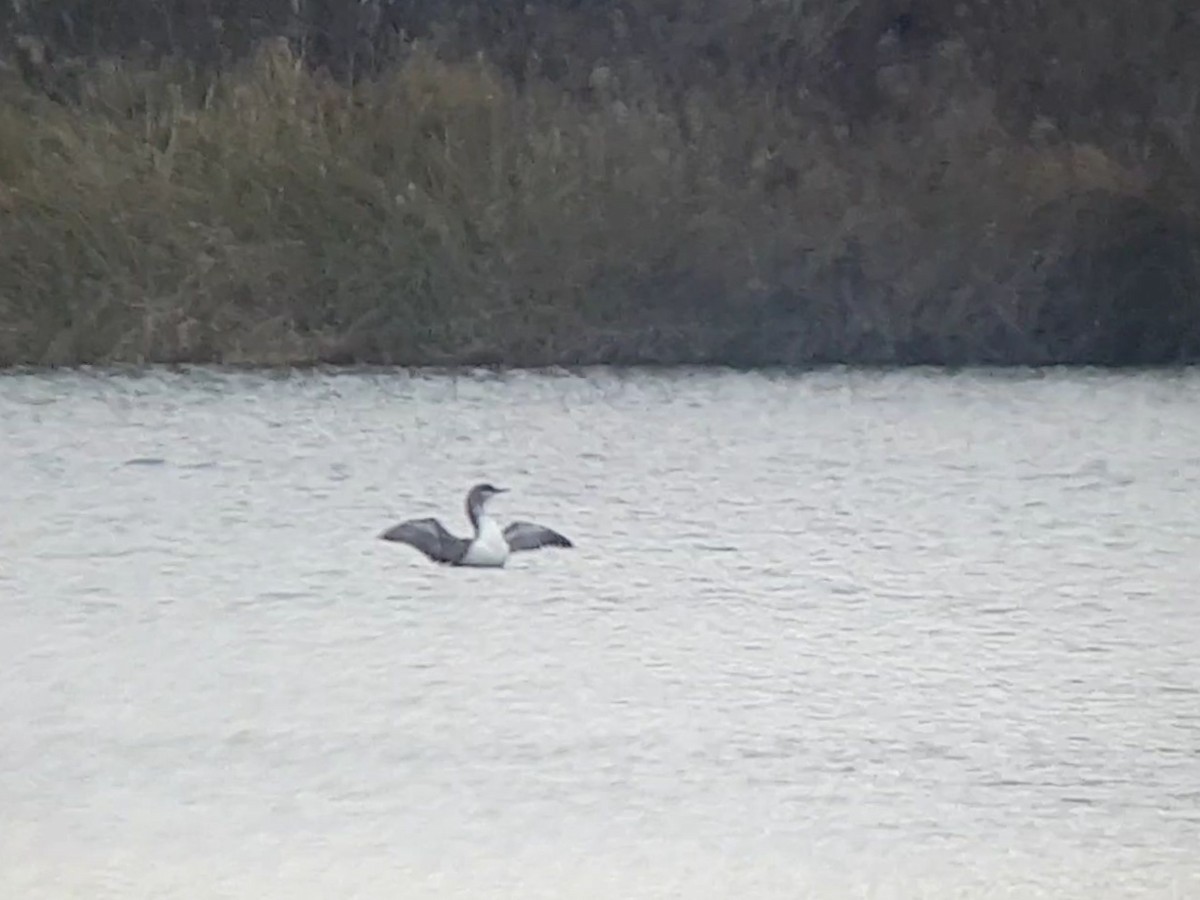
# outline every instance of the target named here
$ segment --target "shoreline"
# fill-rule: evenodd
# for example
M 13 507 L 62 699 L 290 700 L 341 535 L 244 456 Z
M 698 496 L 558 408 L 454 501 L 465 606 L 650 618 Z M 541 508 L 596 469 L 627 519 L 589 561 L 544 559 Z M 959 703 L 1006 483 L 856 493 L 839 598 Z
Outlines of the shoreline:
M 1175 366 L 1200 362 L 1200 172 L 1180 136 L 1200 119 L 1163 115 L 1144 124 L 1072 126 L 1012 94 L 970 40 L 944 24 L 924 39 L 936 53 L 917 79 L 872 101 L 821 94 L 818 72 L 796 93 L 792 73 L 740 63 L 737 78 L 693 69 L 682 86 L 650 52 L 652 27 L 620 56 L 585 63 L 586 47 L 565 71 L 522 76 L 498 49 L 509 36 L 401 44 L 355 81 L 340 79 L 282 37 L 258 41 L 247 54 L 205 69 L 184 59 L 78 58 L 30 73 L 0 65 L 0 366 L 152 362 L 256 366 L 381 365 L 538 367 L 560 365 L 784 367 Z M 885 45 L 897 54 L 895 35 L 867 48 L 844 78 L 865 77 Z M 823 19 L 816 13 L 787 25 L 817 39 Z M 584 22 L 563 11 L 537 27 Z
M 231 377 L 246 375 L 283 380 L 295 377 L 325 377 L 394 376 L 410 378 L 452 378 L 495 380 L 524 377 L 585 378 L 606 375 L 620 377 L 650 375 L 672 377 L 744 375 L 783 379 L 825 376 L 862 376 L 931 375 L 950 378 L 966 376 L 1014 380 L 1037 380 L 1062 375 L 1108 377 L 1139 376 L 1185 376 L 1200 371 L 1200 362 L 1144 365 L 1028 364 L 995 365 L 979 364 L 951 365 L 923 364 L 899 365 L 839 364 L 800 366 L 741 366 L 718 364 L 596 364 L 529 366 L 477 366 L 377 364 L 329 364 L 325 363 L 265 365 L 245 363 L 146 362 L 42 366 L 34 365 L 14 365 L 0 368 L 0 378 L 78 376 L 138 378 L 158 375 Z

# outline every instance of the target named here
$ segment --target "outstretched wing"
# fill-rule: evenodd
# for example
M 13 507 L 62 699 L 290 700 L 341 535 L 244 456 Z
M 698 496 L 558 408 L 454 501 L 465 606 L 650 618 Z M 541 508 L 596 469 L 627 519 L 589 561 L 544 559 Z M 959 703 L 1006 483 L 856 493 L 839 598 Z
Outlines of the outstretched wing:
M 564 536 L 546 527 L 533 523 L 517 521 L 510 524 L 504 529 L 504 535 L 511 551 L 531 550 L 549 546 L 568 547 L 573 547 L 572 542 Z
M 449 533 L 436 519 L 426 518 L 405 521 L 383 532 L 380 537 L 385 540 L 409 544 L 419 550 L 431 559 L 439 563 L 456 564 L 461 561 L 467 550 L 468 542 Z

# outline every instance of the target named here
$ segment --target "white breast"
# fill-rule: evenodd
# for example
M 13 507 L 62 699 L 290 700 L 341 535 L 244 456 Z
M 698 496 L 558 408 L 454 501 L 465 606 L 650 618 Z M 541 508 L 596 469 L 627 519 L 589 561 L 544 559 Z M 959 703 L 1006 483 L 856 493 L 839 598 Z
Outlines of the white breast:
M 469 547 L 462 561 L 462 565 L 482 567 L 500 567 L 504 565 L 509 555 L 509 547 L 502 531 L 497 523 L 487 516 L 480 516 L 478 536 Z

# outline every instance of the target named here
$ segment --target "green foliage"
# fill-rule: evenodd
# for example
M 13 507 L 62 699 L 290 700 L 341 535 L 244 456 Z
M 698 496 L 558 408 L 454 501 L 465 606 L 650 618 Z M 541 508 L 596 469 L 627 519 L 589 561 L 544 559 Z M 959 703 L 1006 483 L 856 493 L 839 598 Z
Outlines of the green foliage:
M 297 51 L 315 42 L 270 38 L 241 61 L 199 64 L 177 53 L 118 63 L 102 57 L 50 65 L 27 53 L 21 77 L 0 72 L 0 364 L 66 364 L 113 361 L 481 363 L 528 365 L 609 362 L 775 364 L 948 362 L 1169 362 L 1200 357 L 1200 193 L 1195 160 L 1199 95 L 1172 75 L 1159 117 L 1055 116 L 1000 80 L 974 21 L 924 35 L 917 57 L 896 50 L 894 3 L 656 3 L 537 6 L 520 28 L 491 32 L 462 18 L 443 21 L 440 41 L 404 44 L 351 79 Z M 830 74 L 829 60 L 851 50 L 861 57 L 858 71 Z M 1171 22 L 1146 15 L 1138 26 L 1154 40 Z M 597 46 L 585 37 L 600 19 L 612 32 Z M 653 48 L 682 63 L 655 67 Z

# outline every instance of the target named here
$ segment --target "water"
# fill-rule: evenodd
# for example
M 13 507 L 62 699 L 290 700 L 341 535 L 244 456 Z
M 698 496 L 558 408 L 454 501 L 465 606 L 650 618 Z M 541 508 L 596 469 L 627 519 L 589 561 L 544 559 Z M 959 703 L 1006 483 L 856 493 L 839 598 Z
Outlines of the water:
M 0 380 L 0 897 L 106 898 L 1200 897 L 1200 529 L 1200 375 L 734 374 L 428 377 L 382 374 L 270 376 L 193 373 L 12 375 Z M 496 511 L 560 528 L 578 548 L 518 555 L 504 571 L 445 570 L 374 536 L 403 517 L 434 514 L 462 532 L 461 492 L 484 478 L 511 488 Z

